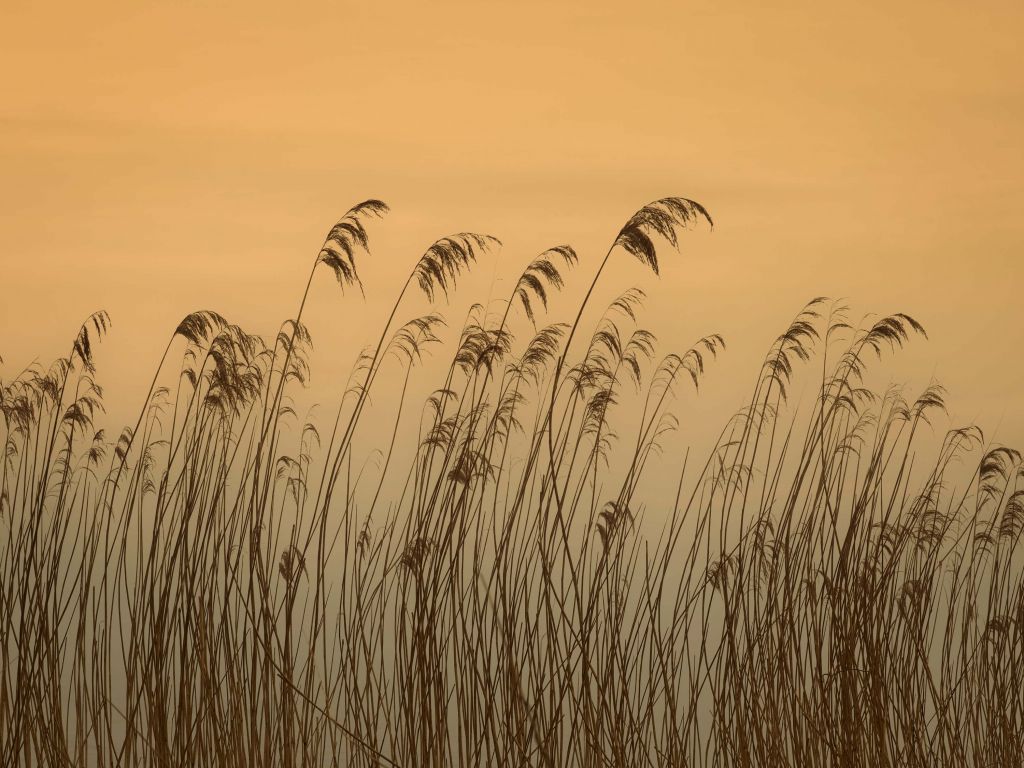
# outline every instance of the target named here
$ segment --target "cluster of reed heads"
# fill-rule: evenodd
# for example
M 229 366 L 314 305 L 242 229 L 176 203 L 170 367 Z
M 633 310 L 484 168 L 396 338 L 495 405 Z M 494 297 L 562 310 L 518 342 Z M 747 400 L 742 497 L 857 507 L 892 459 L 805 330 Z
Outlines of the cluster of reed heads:
M 187 315 L 173 332 L 134 424 L 115 437 L 96 427 L 104 405 L 92 351 L 110 325 L 101 311 L 82 324 L 65 357 L 0 381 L 0 654 L 0 762 L 26 766 L 389 766 L 1020 765 L 1024 759 L 1024 591 L 1016 548 L 1024 525 L 1024 471 L 1017 451 L 987 445 L 976 427 L 936 432 L 945 393 L 933 384 L 915 399 L 866 385 L 868 370 L 925 331 L 903 313 L 852 325 L 844 305 L 816 298 L 777 336 L 754 379 L 752 394 L 701 461 L 664 447 L 681 426 L 678 394 L 696 388 L 725 343 L 715 334 L 666 353 L 637 322 L 643 293 L 629 289 L 606 309 L 584 313 L 609 260 L 635 258 L 654 271 L 687 228 L 712 221 L 691 199 L 667 198 L 643 207 L 620 229 L 567 322 L 546 322 L 549 301 L 579 260 L 571 246 L 553 247 L 528 264 L 498 311 L 475 305 L 449 351 L 437 335 L 445 321 L 437 311 L 404 321 L 411 293 L 440 303 L 475 262 L 501 245 L 492 237 L 463 232 L 434 242 L 414 265 L 376 342 L 360 354 L 325 423 L 301 423 L 293 395 L 307 383 L 312 337 L 302 320 L 313 279 L 332 274 L 343 289 L 362 288 L 356 263 L 369 250 L 368 224 L 388 211 L 380 200 L 356 205 L 335 224 L 316 256 L 297 312 L 270 343 L 207 310 Z M 381 371 L 402 392 L 370 430 L 360 422 Z M 425 401 L 411 402 L 408 385 L 429 353 L 445 377 Z M 671 493 L 640 503 L 651 464 L 672 471 Z M 796 376 L 814 396 L 790 403 Z M 613 412 L 628 400 L 632 415 L 616 422 Z M 355 445 L 375 442 L 372 461 Z

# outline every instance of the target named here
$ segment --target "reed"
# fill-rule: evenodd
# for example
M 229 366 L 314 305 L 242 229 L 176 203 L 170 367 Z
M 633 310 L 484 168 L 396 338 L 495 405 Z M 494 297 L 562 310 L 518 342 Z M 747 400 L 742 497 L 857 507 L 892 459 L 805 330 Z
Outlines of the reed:
M 726 343 L 716 334 L 666 348 L 640 323 L 644 293 L 627 289 L 588 326 L 590 302 L 610 260 L 632 256 L 654 271 L 689 229 L 712 219 L 694 200 L 666 197 L 630 216 L 583 284 L 589 286 L 565 321 L 547 319 L 549 300 L 587 262 L 565 244 L 530 259 L 499 309 L 474 304 L 450 347 L 443 343 L 441 306 L 402 322 L 414 292 L 433 305 L 457 290 L 460 277 L 501 246 L 494 237 L 466 232 L 440 238 L 415 259 L 382 330 L 357 360 L 327 419 L 299 419 L 296 396 L 308 381 L 313 334 L 303 322 L 313 280 L 327 272 L 345 289 L 362 286 L 356 262 L 370 249 L 370 222 L 388 211 L 377 199 L 358 204 L 333 226 L 313 261 L 296 313 L 269 343 L 208 310 L 190 314 L 174 329 L 133 425 L 112 438 L 101 426 L 103 394 L 92 352 L 111 327 L 106 312 L 94 313 L 74 334 L 67 356 L 0 380 L 0 654 L 0 754 L 9 766 L 413 766 L 446 765 L 631 766 L 1016 766 L 1024 763 L 1024 585 L 1017 547 L 1024 527 L 1024 465 L 1019 451 L 987 444 L 978 427 L 957 428 L 936 439 L 946 393 L 934 384 L 917 396 L 871 386 L 875 369 L 925 330 L 904 313 L 857 323 L 842 303 L 815 298 L 782 330 L 753 379 L 750 397 L 699 462 L 667 437 L 686 430 L 679 392 L 698 386 Z M 436 387 L 424 401 L 413 395 L 427 356 L 442 361 Z M 362 421 L 382 374 L 395 385 L 397 397 L 375 407 L 372 432 Z M 677 472 L 671 493 L 649 476 L 653 463 Z M 792 400 L 797 378 L 812 397 Z M 356 448 L 372 441 L 376 465 Z

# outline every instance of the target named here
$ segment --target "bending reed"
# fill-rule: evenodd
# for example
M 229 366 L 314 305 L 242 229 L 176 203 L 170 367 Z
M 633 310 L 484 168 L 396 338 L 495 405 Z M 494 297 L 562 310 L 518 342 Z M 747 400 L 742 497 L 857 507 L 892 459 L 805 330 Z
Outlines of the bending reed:
M 381 333 L 362 356 L 325 422 L 302 422 L 292 397 L 308 380 L 312 335 L 302 322 L 311 283 L 323 271 L 362 291 L 356 262 L 371 245 L 367 224 L 388 211 L 380 200 L 356 205 L 333 226 L 313 263 L 297 312 L 270 344 L 210 311 L 193 312 L 175 328 L 134 425 L 114 437 L 96 426 L 104 401 L 92 352 L 111 325 L 102 311 L 84 321 L 65 358 L 0 381 L 0 654 L 0 756 L 10 765 L 192 766 L 463 765 L 615 766 L 1020 765 L 1024 760 L 1024 589 L 1017 546 L 1024 524 L 1024 469 L 1020 452 L 987 444 L 977 427 L 954 429 L 936 444 L 929 424 L 945 407 L 942 387 L 931 386 L 915 399 L 869 387 L 870 370 L 925 330 L 903 313 L 858 326 L 843 305 L 818 298 L 803 309 L 767 352 L 744 408 L 727 420 L 715 446 L 698 466 L 671 452 L 657 459 L 678 472 L 674 495 L 650 500 L 648 466 L 683 424 L 672 406 L 681 387 L 697 387 L 726 342 L 715 334 L 667 351 L 638 323 L 643 293 L 627 289 L 588 330 L 584 314 L 609 259 L 634 257 L 653 270 L 686 229 L 711 217 L 694 201 L 672 197 L 641 208 L 615 237 L 569 322 L 540 321 L 579 256 L 563 244 L 530 261 L 497 312 L 474 305 L 452 350 L 439 341 L 444 322 L 437 310 L 399 324 L 410 292 L 445 298 L 474 263 L 501 246 L 493 237 L 466 232 L 439 239 L 414 263 Z M 370 393 L 383 370 L 400 389 L 389 424 L 375 424 L 376 468 L 353 454 Z M 408 386 L 426 355 L 448 362 L 426 402 L 413 401 Z M 791 403 L 796 376 L 815 397 Z

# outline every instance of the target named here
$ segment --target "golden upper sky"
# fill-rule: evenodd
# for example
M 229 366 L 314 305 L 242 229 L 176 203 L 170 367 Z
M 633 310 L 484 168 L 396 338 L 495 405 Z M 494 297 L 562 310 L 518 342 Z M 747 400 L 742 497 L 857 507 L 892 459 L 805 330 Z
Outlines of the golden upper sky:
M 206 306 L 267 334 L 294 311 L 308 266 L 328 226 L 353 203 L 370 196 L 388 200 L 394 212 L 373 228 L 374 253 L 361 264 L 369 298 L 341 297 L 325 276 L 315 292 L 312 331 L 366 340 L 360 324 L 374 323 L 412 262 L 435 237 L 466 229 L 499 235 L 506 244 L 494 272 L 508 275 L 549 244 L 572 242 L 585 258 L 574 291 L 632 210 L 657 196 L 684 195 L 703 202 L 716 218 L 716 230 L 690 233 L 678 258 L 668 253 L 659 285 L 623 257 L 604 287 L 608 296 L 634 281 L 650 290 L 649 318 L 664 342 L 677 346 L 718 330 L 732 343 L 716 385 L 730 408 L 754 377 L 759 356 L 805 301 L 816 295 L 845 296 L 858 314 L 906 311 L 927 326 L 932 341 L 916 345 L 892 376 L 947 383 L 956 421 L 980 419 L 999 440 L 1024 442 L 1024 311 L 1021 306 L 1024 182 L 1024 2 L 1008 2 L 542 2 L 318 3 L 206 2 L 44 3 L 5 0 L 0 11 L 0 243 L 4 285 L 0 316 L 0 373 L 5 379 L 30 362 L 63 354 L 81 319 L 96 308 L 110 310 L 115 330 L 104 343 L 100 377 L 113 401 L 142 394 L 170 331 L 184 313 Z

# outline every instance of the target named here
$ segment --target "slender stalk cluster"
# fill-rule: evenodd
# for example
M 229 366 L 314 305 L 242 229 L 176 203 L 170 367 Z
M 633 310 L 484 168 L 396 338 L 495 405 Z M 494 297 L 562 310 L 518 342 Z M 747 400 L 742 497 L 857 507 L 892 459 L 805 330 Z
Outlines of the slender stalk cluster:
M 437 240 L 415 261 L 380 334 L 361 356 L 326 421 L 302 420 L 292 397 L 309 380 L 312 334 L 302 321 L 313 279 L 324 271 L 361 290 L 356 261 L 371 245 L 366 223 L 388 211 L 375 199 L 353 207 L 331 230 L 313 262 L 297 312 L 269 343 L 208 310 L 188 315 L 171 336 L 135 423 L 113 438 L 98 427 L 104 401 L 92 352 L 111 324 L 104 312 L 86 319 L 65 358 L 0 381 L 0 750 L 4 764 L 99 766 L 394 766 L 471 765 L 608 766 L 850 766 L 1019 765 L 1024 761 L 1024 589 L 1018 543 L 1024 527 L 1024 463 L 1016 450 L 988 445 L 974 426 L 934 437 L 946 394 L 935 384 L 915 399 L 872 387 L 873 369 L 925 330 L 903 313 L 857 324 L 843 305 L 815 298 L 778 337 L 757 372 L 750 397 L 699 464 L 677 447 L 688 416 L 676 395 L 698 386 L 726 343 L 714 334 L 667 352 L 639 322 L 644 294 L 629 288 L 588 326 L 585 311 L 609 259 L 634 257 L 657 273 L 659 250 L 676 245 L 683 230 L 711 217 L 694 201 L 670 197 L 641 208 L 617 234 L 567 323 L 542 319 L 579 259 L 575 249 L 558 245 L 529 262 L 497 313 L 475 304 L 450 349 L 440 341 L 445 321 L 436 309 L 402 323 L 411 290 L 431 301 L 457 290 L 458 278 L 501 244 L 492 237 L 464 232 Z M 427 355 L 444 362 L 436 388 L 422 401 L 410 394 Z M 360 425 L 381 372 L 399 387 L 395 402 L 375 404 L 373 430 Z M 812 397 L 791 401 L 796 379 Z

